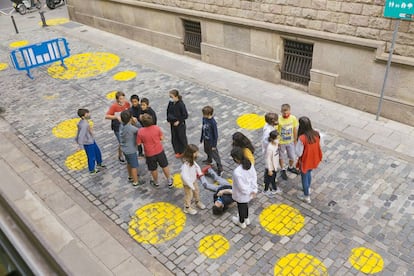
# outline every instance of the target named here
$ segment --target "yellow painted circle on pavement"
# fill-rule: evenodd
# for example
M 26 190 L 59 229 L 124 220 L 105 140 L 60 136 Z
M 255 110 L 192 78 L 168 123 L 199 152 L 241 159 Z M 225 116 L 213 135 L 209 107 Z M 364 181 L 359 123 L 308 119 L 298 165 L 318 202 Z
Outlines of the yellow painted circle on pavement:
M 154 244 L 159 244 L 177 237 L 185 227 L 186 217 L 181 208 L 169 203 L 163 202 L 158 202 L 146 205 L 140 208 L 136 211 L 134 216 L 129 223 L 128 233 L 139 243 Z
M 265 123 L 265 121 L 264 116 L 261 116 L 257 114 L 245 114 L 237 118 L 237 122 L 236 120 L 238 126 L 244 129 L 250 130 L 254 130 L 259 129 L 264 127 Z
M 123 71 L 118 73 L 113 76 L 113 79 L 119 81 L 128 81 L 135 78 L 137 74 L 136 72 L 132 71 Z
M 305 219 L 301 214 L 300 211 L 288 205 L 284 204 L 272 204 L 261 212 L 259 219 L 260 223 L 264 229 L 274 235 L 289 236 L 295 234 L 303 228 Z
M 75 170 L 81 170 L 87 167 L 87 158 L 86 154 L 84 150 L 80 150 L 75 153 L 67 157 L 65 164 L 68 169 Z
M 64 60 L 64 62 L 68 69 L 66 69 L 62 66 L 60 62 L 56 62 L 48 68 L 48 74 L 53 78 L 66 80 L 73 79 L 77 79 L 93 77 L 99 75 L 108 71 L 112 69 L 119 64 L 120 58 L 116 55 L 111 53 L 103 52 L 89 52 L 87 53 L 77 54 L 69 57 Z
M 374 274 L 382 271 L 384 264 L 383 258 L 379 254 L 372 250 L 364 247 L 361 247 L 352 249 L 351 254 L 349 258 L 349 261 L 355 269 L 362 272 L 366 274 Z
M 229 179 L 225 179 L 227 180 L 229 185 L 233 185 L 233 180 L 231 178 L 227 178 Z M 216 180 L 214 183 L 215 185 L 219 185 L 219 184 Z
M 26 40 L 22 40 L 20 41 L 16 41 L 9 44 L 9 47 L 12 48 L 17 48 L 25 46 L 29 44 L 30 43 Z
M 315 275 L 313 276 L 321 275 L 329 275 L 326 267 L 321 261 L 314 257 L 310 255 L 303 253 L 291 253 L 279 259 L 274 268 L 274 275 L 283 276 Z
M 175 188 L 183 188 L 183 183 L 181 178 L 181 174 L 177 173 L 178 174 L 174 174 L 173 177 L 173 184 Z
M 52 129 L 52 133 L 58 138 L 72 138 L 76 137 L 77 131 L 77 124 L 79 123 L 80 119 L 81 118 L 75 118 L 73 119 L 69 119 L 62 122 Z M 89 123 L 91 127 L 93 126 L 93 122 L 89 119 Z
M 209 258 L 214 259 L 218 258 L 225 254 L 229 249 L 230 248 L 230 244 L 226 238 L 220 235 L 209 235 L 200 240 L 199 247 L 199 252 Z
M 54 18 L 52 19 L 48 19 L 47 18 L 46 23 L 48 26 L 52 26 L 68 23 L 70 20 L 67 18 Z M 43 23 L 41 22 L 37 23 L 40 25 L 43 25 Z
M 106 94 L 106 99 L 111 100 L 115 100 L 116 96 L 116 93 L 119 91 L 112 91 Z
M 4 70 L 8 68 L 8 64 L 6 63 L 0 63 L 0 71 Z

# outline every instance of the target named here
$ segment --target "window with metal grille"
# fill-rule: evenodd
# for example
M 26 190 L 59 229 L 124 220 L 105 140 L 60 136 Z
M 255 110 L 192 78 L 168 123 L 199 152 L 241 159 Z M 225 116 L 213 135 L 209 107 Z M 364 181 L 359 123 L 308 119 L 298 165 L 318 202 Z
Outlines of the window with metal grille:
M 187 20 L 183 20 L 184 30 L 184 50 L 187 51 L 198 54 L 201 54 L 201 29 L 200 22 L 196 22 Z
M 310 79 L 310 71 L 312 67 L 313 45 L 295 41 L 285 40 L 284 43 L 284 58 L 281 73 L 281 79 L 302 84 L 307 85 Z

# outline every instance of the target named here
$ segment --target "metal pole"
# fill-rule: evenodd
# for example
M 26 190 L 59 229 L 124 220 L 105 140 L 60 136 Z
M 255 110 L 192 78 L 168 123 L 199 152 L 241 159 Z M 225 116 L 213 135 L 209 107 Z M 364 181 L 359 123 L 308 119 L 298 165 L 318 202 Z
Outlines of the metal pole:
M 384 95 L 385 88 L 390 66 L 391 65 L 392 57 L 393 53 L 398 30 L 401 20 L 399 19 L 396 23 L 395 28 L 393 34 L 391 46 L 387 63 L 384 79 L 380 97 L 379 102 L 378 108 L 376 116 L 376 120 L 380 119 L 379 118 L 382 106 L 382 103 Z
M 45 19 L 44 15 L 44 11 L 39 11 L 39 12 L 41 19 L 42 23 L 42 27 L 47 27 L 48 26 Z
M 17 28 L 17 25 L 16 24 L 13 16 L 11 14 L 11 19 L 15 29 L 17 35 L 19 32 Z

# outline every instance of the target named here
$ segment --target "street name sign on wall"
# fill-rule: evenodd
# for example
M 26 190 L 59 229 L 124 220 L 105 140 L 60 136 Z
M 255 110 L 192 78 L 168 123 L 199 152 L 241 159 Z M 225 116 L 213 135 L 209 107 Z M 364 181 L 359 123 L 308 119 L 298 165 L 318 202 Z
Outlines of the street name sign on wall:
M 387 0 L 385 1 L 384 12 L 384 17 L 394 18 L 398 19 L 409 20 L 414 20 L 414 0 Z

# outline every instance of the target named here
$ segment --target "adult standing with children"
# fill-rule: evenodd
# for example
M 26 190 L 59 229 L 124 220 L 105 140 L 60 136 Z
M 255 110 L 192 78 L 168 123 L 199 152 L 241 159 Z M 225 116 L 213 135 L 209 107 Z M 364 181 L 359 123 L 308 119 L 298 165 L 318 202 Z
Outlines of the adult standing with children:
M 123 164 L 125 163 L 125 159 L 124 159 L 120 144 L 119 127 L 120 129 L 121 119 L 120 115 L 122 111 L 127 110 L 131 107 L 128 101 L 126 101 L 125 97 L 125 93 L 121 91 L 117 91 L 115 95 L 115 97 L 116 101 L 111 105 L 105 116 L 105 119 L 107 119 L 111 120 L 111 128 L 113 131 L 117 139 L 118 143 L 118 160 Z
M 182 157 L 182 155 L 188 143 L 186 133 L 186 125 L 185 121 L 188 117 L 188 113 L 186 107 L 178 90 L 174 89 L 169 92 L 170 101 L 167 108 L 167 120 L 170 124 L 171 129 L 172 145 L 175 153 L 175 157 L 178 158 Z
M 311 174 L 312 170 L 317 168 L 322 159 L 322 151 L 320 145 L 320 134 L 312 128 L 311 122 L 308 117 L 300 117 L 299 122 L 298 137 L 295 149 L 298 157 L 298 165 L 300 170 L 302 183 L 303 193 L 298 194 L 298 198 L 304 202 L 311 203 L 310 195 L 309 190 L 311 183 Z

